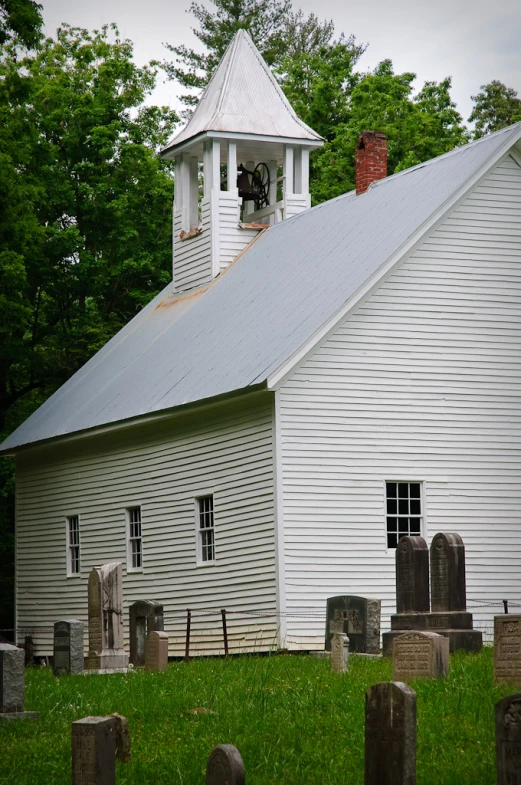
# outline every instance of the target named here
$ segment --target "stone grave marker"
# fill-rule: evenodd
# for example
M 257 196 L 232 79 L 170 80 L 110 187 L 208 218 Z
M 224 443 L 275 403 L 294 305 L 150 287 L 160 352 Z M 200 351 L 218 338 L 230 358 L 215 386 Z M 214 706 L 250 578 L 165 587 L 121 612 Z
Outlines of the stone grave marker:
M 517 693 L 507 697 L 495 704 L 496 755 L 497 785 L 521 785 L 521 693 Z
M 87 659 L 87 671 L 102 673 L 126 670 L 128 665 L 128 657 L 123 647 L 122 588 L 122 565 L 118 562 L 106 564 L 98 568 L 93 568 L 89 577 L 88 594 L 89 651 Z
M 0 722 L 15 719 L 36 719 L 40 715 L 36 712 L 28 712 L 24 710 L 25 692 L 24 672 L 25 666 L 25 657 L 24 650 L 10 644 L 0 643 Z
M 437 533 L 431 542 L 430 555 L 431 587 L 431 612 L 441 612 L 466 611 L 465 549 L 462 538 L 457 533 Z
M 145 663 L 145 643 L 147 634 L 154 630 L 159 631 L 164 631 L 164 621 L 163 606 L 155 601 L 147 600 L 138 600 L 130 605 L 129 610 L 129 628 L 130 662 L 135 666 L 143 666 Z
M 397 613 L 430 611 L 429 584 L 429 552 L 424 538 L 419 536 L 404 536 L 399 541 L 396 551 L 396 599 Z
M 371 687 L 366 693 L 365 714 L 365 785 L 416 785 L 416 694 L 408 685 L 398 682 L 382 682 Z
M 449 639 L 431 632 L 412 631 L 396 636 L 393 642 L 393 681 L 406 681 L 423 678 L 437 678 L 446 676 L 449 668 Z
M 331 637 L 331 670 L 334 672 L 344 673 L 348 670 L 349 638 L 343 633 L 334 633 Z
M 242 758 L 237 748 L 229 744 L 215 746 L 211 752 L 207 762 L 206 773 L 206 785 L 245 785 L 245 770 Z
M 115 760 L 129 761 L 130 757 L 130 738 L 126 719 L 117 714 L 108 717 L 92 716 L 86 717 L 72 723 L 72 785 L 115 785 Z
M 327 599 L 326 616 L 325 650 L 330 652 L 331 648 L 330 636 L 335 632 L 344 632 L 349 638 L 350 650 L 354 652 L 378 654 L 380 650 L 380 633 L 381 601 L 375 598 L 350 595 L 341 595 Z
M 521 685 L 521 615 L 505 614 L 494 617 L 494 681 L 499 682 L 510 682 Z
M 84 668 L 84 625 L 81 621 L 74 619 L 56 621 L 54 625 L 53 670 L 55 675 L 70 673 L 81 673 Z
M 158 631 L 152 630 L 148 635 L 146 640 L 145 655 L 145 670 L 151 670 L 161 671 L 168 669 L 168 634 L 163 631 Z

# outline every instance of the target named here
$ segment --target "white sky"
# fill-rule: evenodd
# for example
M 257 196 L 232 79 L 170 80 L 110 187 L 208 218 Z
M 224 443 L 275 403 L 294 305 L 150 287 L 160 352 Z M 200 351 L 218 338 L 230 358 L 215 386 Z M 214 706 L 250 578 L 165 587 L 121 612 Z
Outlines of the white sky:
M 360 70 L 370 70 L 382 59 L 391 58 L 396 72 L 411 71 L 417 73 L 416 90 L 427 80 L 439 81 L 448 75 L 452 76 L 452 96 L 464 118 L 468 118 L 472 108 L 470 97 L 478 92 L 480 85 L 498 79 L 521 94 L 521 0 L 373 0 L 293 0 L 294 9 L 302 8 L 305 13 L 313 12 L 321 19 L 330 18 L 334 20 L 337 33 L 354 34 L 359 42 L 368 43 L 368 49 L 359 62 Z M 65 0 L 42 0 L 46 35 L 53 35 L 57 26 L 63 22 L 91 29 L 116 21 L 122 35 L 134 41 L 135 60 L 140 64 L 154 58 L 161 60 L 170 56 L 163 43 L 195 47 L 199 43 L 191 31 L 196 21 L 187 11 L 191 0 Z M 157 86 L 152 102 L 178 108 L 177 96 L 180 86 L 171 82 Z M 212 8 L 211 0 L 204 0 L 205 6 Z

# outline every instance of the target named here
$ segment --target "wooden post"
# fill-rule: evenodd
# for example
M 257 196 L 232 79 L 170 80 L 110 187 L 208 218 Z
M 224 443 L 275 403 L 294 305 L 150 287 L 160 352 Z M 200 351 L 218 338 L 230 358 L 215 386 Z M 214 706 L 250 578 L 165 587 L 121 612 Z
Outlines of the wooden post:
M 25 652 L 25 667 L 32 666 L 34 663 L 34 645 L 32 636 L 25 636 L 25 642 L 24 646 Z
M 185 655 L 184 660 L 187 664 L 189 661 L 190 636 L 191 622 L 191 612 L 189 608 L 187 611 L 187 619 L 186 636 Z
M 223 633 L 224 643 L 225 656 L 227 659 L 229 655 L 228 642 L 227 630 L 226 617 L 226 610 L 222 608 L 221 612 L 222 618 Z

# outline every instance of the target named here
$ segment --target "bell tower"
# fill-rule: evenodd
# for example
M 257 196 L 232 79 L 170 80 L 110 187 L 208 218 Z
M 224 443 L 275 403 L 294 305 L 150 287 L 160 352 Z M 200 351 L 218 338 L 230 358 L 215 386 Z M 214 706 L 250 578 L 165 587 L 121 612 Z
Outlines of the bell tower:
M 231 263 L 262 230 L 310 207 L 309 182 L 309 151 L 323 144 L 323 139 L 298 118 L 246 31 L 239 29 L 224 55 L 187 125 L 176 135 L 162 152 L 164 158 L 175 160 L 175 178 L 173 262 L 174 290 L 181 292 L 208 283 L 227 268 Z

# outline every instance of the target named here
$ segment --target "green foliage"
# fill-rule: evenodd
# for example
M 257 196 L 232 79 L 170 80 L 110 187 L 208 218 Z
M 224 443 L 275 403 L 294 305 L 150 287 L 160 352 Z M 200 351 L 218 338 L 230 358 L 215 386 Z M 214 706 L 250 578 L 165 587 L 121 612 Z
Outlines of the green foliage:
M 521 120 L 521 100 L 514 89 L 508 88 L 498 80 L 493 80 L 488 84 L 482 85 L 478 94 L 471 97 L 475 105 L 469 118 L 469 122 L 475 123 L 475 129 L 473 135 L 475 139 L 508 126 L 515 122 Z
M 21 44 L 29 48 L 36 46 L 41 39 L 41 29 L 43 22 L 41 13 L 42 5 L 32 0 L 0 0 L 0 45 L 4 44 L 12 37 L 16 37 Z
M 0 747 L 4 755 L 0 781 L 31 785 L 70 783 L 71 722 L 89 715 L 108 715 L 116 711 L 128 718 L 132 747 L 131 762 L 117 765 L 117 783 L 144 783 L 198 785 L 204 781 L 206 759 L 217 743 L 233 743 L 243 756 L 248 784 L 313 785 L 342 782 L 359 785 L 364 782 L 364 706 L 366 689 L 393 676 L 390 659 L 374 660 L 352 654 L 348 675 L 331 673 L 329 662 L 302 655 L 285 656 L 245 657 L 230 660 L 204 659 L 171 663 L 166 673 L 138 671 L 110 676 L 64 676 L 55 679 L 49 669 L 26 670 L 26 709 L 42 712 L 38 722 L 16 722 L 0 725 Z M 417 757 L 418 781 L 426 785 L 489 785 L 495 781 L 494 703 L 516 690 L 510 685 L 493 685 L 491 647 L 476 655 L 461 653 L 452 656 L 449 676 L 445 679 L 415 681 L 411 685 L 417 694 Z

